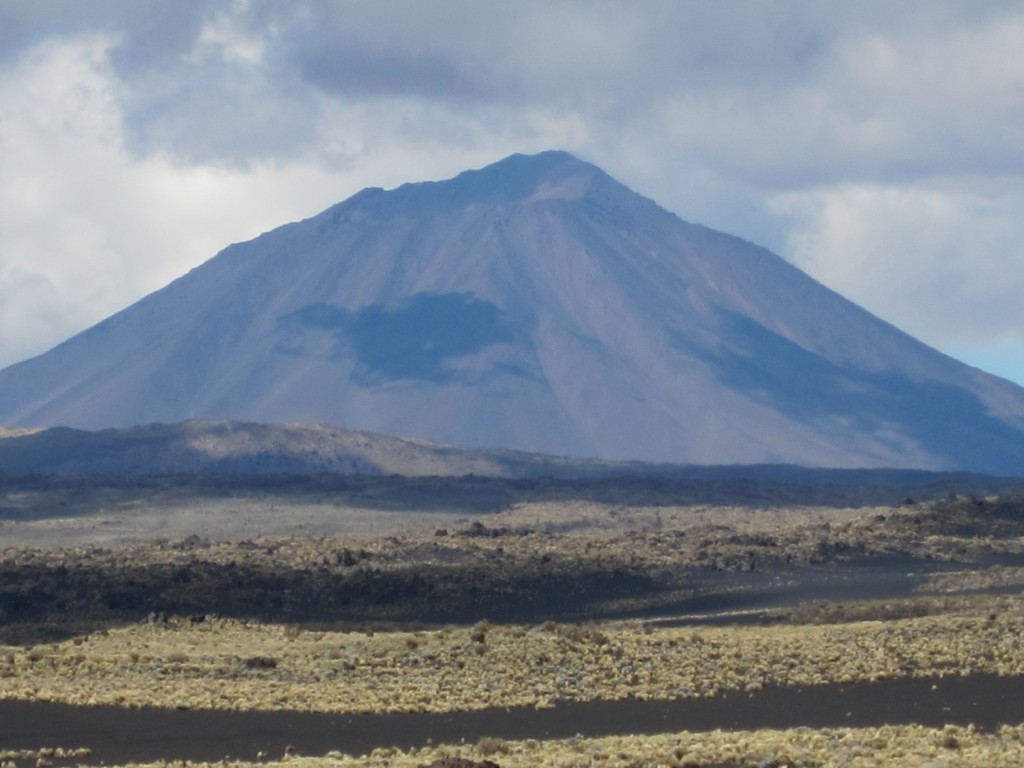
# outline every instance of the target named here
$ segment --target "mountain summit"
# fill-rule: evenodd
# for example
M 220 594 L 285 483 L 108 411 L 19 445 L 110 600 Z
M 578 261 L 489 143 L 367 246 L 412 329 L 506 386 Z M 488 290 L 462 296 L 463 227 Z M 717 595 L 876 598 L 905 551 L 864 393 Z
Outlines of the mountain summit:
M 1024 389 L 945 357 L 854 305 L 763 248 L 682 220 L 621 185 L 598 168 L 561 151 L 530 156 L 516 155 L 447 181 L 409 184 L 390 191 L 367 189 L 316 216 L 230 247 L 173 283 L 37 358 L 0 370 L 0 424 L 97 428 L 196 418 L 328 423 L 473 447 L 499 447 L 575 456 L 698 463 L 792 463 L 821 466 L 879 466 L 962 469 L 1024 475 Z

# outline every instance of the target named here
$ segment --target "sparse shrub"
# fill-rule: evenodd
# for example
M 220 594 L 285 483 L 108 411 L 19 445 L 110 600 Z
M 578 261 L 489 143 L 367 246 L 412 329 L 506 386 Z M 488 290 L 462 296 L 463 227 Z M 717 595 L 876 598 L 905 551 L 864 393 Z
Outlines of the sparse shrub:
M 607 643 L 608 639 L 606 635 L 595 628 L 590 626 L 571 625 L 563 629 L 562 635 L 569 640 L 576 643 L 592 643 L 596 645 L 603 645 Z
M 249 669 L 275 669 L 277 666 L 277 660 L 271 657 L 263 656 L 252 656 L 244 660 L 244 666 Z
M 942 734 L 939 743 L 942 748 L 950 750 L 958 750 L 961 748 L 961 744 L 958 738 L 953 733 L 947 732 Z
M 498 768 L 497 764 L 489 760 L 485 760 L 477 762 L 470 759 L 454 756 L 444 755 L 423 768 Z
M 495 737 L 481 737 L 478 741 L 476 746 L 479 753 L 484 756 L 487 757 L 500 753 L 506 755 L 509 751 L 509 746 L 503 739 Z
M 486 620 L 482 620 L 473 626 L 471 634 L 471 641 L 478 643 L 484 643 L 486 640 L 486 634 L 492 625 Z

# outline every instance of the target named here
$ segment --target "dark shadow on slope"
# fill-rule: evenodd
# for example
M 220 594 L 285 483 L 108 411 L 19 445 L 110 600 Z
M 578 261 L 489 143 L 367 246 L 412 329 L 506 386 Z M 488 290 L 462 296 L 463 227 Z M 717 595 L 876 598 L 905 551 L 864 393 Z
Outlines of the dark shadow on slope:
M 286 331 L 305 328 L 331 332 L 336 336 L 336 354 L 353 354 L 357 365 L 355 376 L 358 383 L 366 385 L 401 380 L 423 381 L 441 383 L 456 380 L 464 376 L 452 364 L 460 359 L 479 353 L 491 346 L 516 341 L 511 324 L 503 311 L 495 305 L 466 293 L 432 294 L 420 292 L 397 304 L 372 304 L 352 312 L 324 303 L 311 304 L 281 318 L 280 327 Z
M 370 305 L 353 314 L 347 330 L 363 372 L 361 378 L 369 382 L 405 379 L 444 382 L 457 377 L 448 364 L 452 360 L 479 352 L 488 346 L 512 341 L 513 337 L 500 309 L 494 304 L 477 299 L 468 294 L 450 294 L 436 295 L 418 294 L 397 306 Z
M 854 430 L 891 445 L 895 452 L 906 450 L 900 438 L 908 439 L 952 466 L 967 469 L 985 467 L 986 471 L 1007 474 L 1019 473 L 1024 465 L 1024 434 L 989 414 L 982 403 L 968 390 L 935 381 L 915 380 L 894 371 L 873 372 L 835 364 L 742 315 L 723 311 L 720 315 L 725 343 L 711 351 L 677 335 L 676 346 L 709 364 L 719 382 L 773 408 L 796 421 L 811 424 L 834 418 L 853 425 Z

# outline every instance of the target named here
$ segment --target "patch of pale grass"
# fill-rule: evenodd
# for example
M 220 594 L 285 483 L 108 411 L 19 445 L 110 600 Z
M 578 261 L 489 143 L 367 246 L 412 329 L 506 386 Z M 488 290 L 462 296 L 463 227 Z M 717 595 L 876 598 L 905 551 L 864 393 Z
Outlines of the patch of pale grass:
M 805 626 L 651 628 L 634 621 L 594 624 L 488 625 L 449 627 L 430 631 L 354 632 L 305 631 L 296 627 L 216 619 L 130 626 L 36 647 L 0 647 L 0 678 L 6 698 L 60 701 L 75 704 L 342 712 L 455 711 L 504 706 L 549 707 L 559 700 L 706 698 L 727 691 L 752 691 L 766 685 L 809 685 L 944 674 L 1024 675 L 1024 609 L 1019 598 L 991 597 L 960 604 L 960 612 L 887 621 L 863 621 Z

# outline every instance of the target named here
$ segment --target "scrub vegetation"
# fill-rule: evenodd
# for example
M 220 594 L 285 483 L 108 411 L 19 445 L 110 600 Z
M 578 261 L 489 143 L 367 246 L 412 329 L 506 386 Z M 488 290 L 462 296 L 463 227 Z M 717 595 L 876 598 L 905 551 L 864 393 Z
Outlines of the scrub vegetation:
M 164 505 L 171 534 L 205 520 L 205 535 L 132 537 L 126 520 L 145 521 L 146 507 L 94 509 L 83 515 L 9 517 L 1 530 L 22 544 L 0 550 L 0 699 L 135 709 L 357 713 L 499 713 L 505 709 L 555 710 L 569 702 L 717 702 L 730 696 L 753 700 L 774 691 L 828 691 L 834 685 L 1024 678 L 1024 498 L 951 497 L 935 502 L 863 507 L 782 506 L 632 505 L 591 500 L 525 501 L 483 515 L 447 510 L 394 514 L 326 503 L 276 510 L 292 527 L 267 535 L 233 535 L 231 522 L 248 503 L 257 520 L 265 499 L 204 499 L 185 517 L 181 505 Z M 497 738 L 486 732 L 464 743 L 397 746 L 386 738 L 365 754 L 237 754 L 233 759 L 321 766 L 534 765 L 1012 765 L 1024 759 L 1020 726 L 1011 719 L 994 723 L 839 723 L 837 727 L 715 728 L 668 734 L 592 734 L 575 738 Z M 39 760 L 39 745 L 7 745 L 5 761 L 20 768 Z M 102 744 L 61 744 L 62 755 L 79 748 L 100 756 Z M 32 501 L 9 491 L 7 508 Z M 90 755 L 80 752 L 65 764 L 90 764 Z M 104 518 L 117 533 L 101 540 Z

